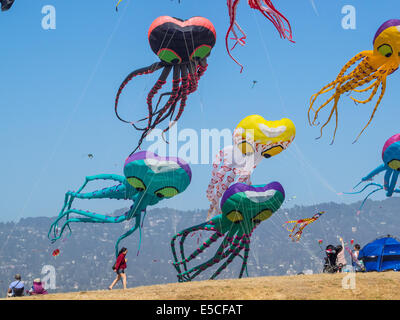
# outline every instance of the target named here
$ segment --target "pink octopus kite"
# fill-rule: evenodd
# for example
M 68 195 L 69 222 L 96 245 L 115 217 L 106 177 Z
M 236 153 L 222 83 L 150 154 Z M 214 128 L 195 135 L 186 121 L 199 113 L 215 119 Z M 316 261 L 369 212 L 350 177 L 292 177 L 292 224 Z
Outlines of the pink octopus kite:
M 294 42 L 292 39 L 292 30 L 289 22 L 286 17 L 281 14 L 274 6 L 271 0 L 248 0 L 248 3 L 251 8 L 259 11 L 269 20 L 270 20 L 278 31 L 281 38 Z M 241 0 L 227 0 L 227 2 L 230 20 L 230 24 L 225 38 L 226 46 L 229 55 L 237 64 L 241 66 L 241 73 L 244 67 L 231 55 L 230 50 L 233 50 L 237 44 L 244 46 L 245 44 L 246 34 L 239 25 L 236 20 L 237 11 L 237 7 L 240 1 Z M 235 41 L 235 43 L 231 49 L 229 49 L 229 38 L 232 34 L 233 37 L 230 39 Z M 238 35 L 239 32 L 241 36 Z

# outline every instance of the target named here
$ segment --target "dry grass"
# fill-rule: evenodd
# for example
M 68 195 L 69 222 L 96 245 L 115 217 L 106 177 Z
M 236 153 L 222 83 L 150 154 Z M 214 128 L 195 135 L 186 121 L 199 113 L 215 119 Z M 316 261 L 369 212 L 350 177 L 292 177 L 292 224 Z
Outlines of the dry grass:
M 64 293 L 20 298 L 18 299 L 61 300 L 400 300 L 400 272 L 386 272 L 382 273 L 356 273 L 355 289 L 342 289 L 342 279 L 348 274 L 324 274 L 271 277 L 249 278 L 226 280 L 195 281 L 188 283 L 174 283 L 170 284 L 138 287 L 125 290 L 105 290 L 99 291 Z

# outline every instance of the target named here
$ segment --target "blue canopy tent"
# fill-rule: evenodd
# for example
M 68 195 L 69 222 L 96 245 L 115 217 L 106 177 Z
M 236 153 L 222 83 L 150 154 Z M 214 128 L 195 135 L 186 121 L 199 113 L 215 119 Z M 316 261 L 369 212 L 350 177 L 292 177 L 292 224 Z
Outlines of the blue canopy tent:
M 383 237 L 378 238 L 364 246 L 360 251 L 359 255 L 359 259 L 363 261 L 366 271 L 385 271 L 389 270 L 400 271 L 400 241 L 396 238 L 392 236 L 388 235 Z

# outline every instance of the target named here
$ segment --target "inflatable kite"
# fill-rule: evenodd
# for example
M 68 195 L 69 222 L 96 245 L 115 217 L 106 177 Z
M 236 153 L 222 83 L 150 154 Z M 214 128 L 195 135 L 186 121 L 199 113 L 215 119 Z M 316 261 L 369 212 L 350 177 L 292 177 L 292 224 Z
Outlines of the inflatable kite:
M 213 24 L 205 18 L 201 17 L 194 17 L 188 20 L 182 20 L 167 16 L 163 16 L 156 19 L 152 24 L 148 32 L 148 37 L 151 48 L 161 61 L 155 63 L 147 67 L 136 70 L 129 74 L 120 86 L 115 101 L 115 112 L 119 120 L 132 125 L 138 130 L 143 132 L 136 148 L 132 153 L 138 149 L 147 135 L 157 126 L 169 117 L 172 122 L 163 132 L 166 132 L 172 125 L 178 121 L 182 114 L 186 105 L 186 101 L 188 96 L 197 90 L 199 80 L 207 70 L 207 59 L 216 41 L 216 33 Z M 147 121 L 147 126 L 140 128 L 133 122 L 127 121 L 121 118 L 118 113 L 118 102 L 122 92 L 125 87 L 134 77 L 147 74 L 151 74 L 162 68 L 161 74 L 147 96 L 148 117 L 140 120 L 137 122 Z M 153 105 L 153 98 L 163 87 L 171 71 L 173 75 L 172 84 L 172 92 L 165 93 L 161 95 L 155 109 Z M 159 103 L 164 95 L 170 96 L 165 105 L 158 109 Z M 172 121 L 178 102 L 179 104 L 178 111 L 173 121 Z
M 259 11 L 269 20 L 270 20 L 278 31 L 281 38 L 287 39 L 292 42 L 292 32 L 291 27 L 289 22 L 273 5 L 271 0 L 248 0 L 248 3 L 251 8 Z M 237 8 L 239 4 L 240 0 L 229 0 L 227 1 L 230 23 L 225 39 L 226 48 L 229 55 L 241 68 L 241 73 L 244 67 L 231 55 L 230 51 L 234 49 L 238 43 L 243 46 L 245 45 L 245 40 L 247 37 L 245 33 L 242 29 L 237 22 Z M 229 49 L 229 36 L 235 43 L 231 49 Z
M 2 11 L 6 11 L 10 9 L 12 6 L 15 0 L 0 0 L 1 8 Z
M 379 97 L 368 122 L 354 141 L 355 143 L 371 122 L 386 90 L 386 78 L 398 69 L 400 60 L 398 54 L 400 51 L 400 20 L 389 20 L 382 25 L 378 30 L 374 38 L 373 44 L 374 48 L 373 51 L 364 51 L 358 54 L 349 61 L 342 69 L 335 80 L 322 88 L 319 92 L 313 95 L 310 100 L 310 106 L 308 112 L 308 118 L 311 125 L 315 125 L 317 119 L 320 111 L 332 101 L 335 101 L 327 120 L 320 128 L 321 138 L 323 129 L 330 121 L 334 113 L 335 115 L 336 124 L 332 140 L 334 142 L 336 132 L 338 124 L 338 103 L 341 96 L 345 93 L 353 91 L 359 93 L 371 91 L 370 97 L 365 100 L 360 100 L 350 97 L 354 102 L 364 104 L 370 102 L 377 93 L 380 86 L 381 92 Z M 313 120 L 311 122 L 310 113 L 318 96 L 331 91 L 334 90 L 334 94 L 315 111 Z M 351 72 L 345 74 L 351 66 L 358 62 L 358 64 Z M 370 83 L 373 80 L 373 83 L 362 89 L 356 89 Z
M 362 178 L 360 182 L 354 188 L 354 189 L 358 187 L 361 183 L 372 180 L 374 176 L 379 174 L 384 171 L 385 172 L 383 185 L 376 183 L 371 182 L 366 185 L 363 189 L 357 192 L 347 193 L 345 194 L 357 194 L 361 193 L 366 189 L 371 186 L 376 186 L 377 188 L 368 194 L 364 199 L 361 205 L 360 209 L 362 208 L 366 200 L 374 193 L 381 190 L 386 190 L 386 197 L 391 197 L 395 193 L 400 193 L 400 189 L 396 189 L 397 180 L 400 172 L 400 134 L 396 134 L 388 139 L 384 145 L 382 152 L 382 156 L 383 164 L 382 164 L 372 171 L 366 176 Z
M 289 232 L 290 232 L 289 237 L 294 241 L 298 242 L 301 238 L 304 228 L 319 219 L 320 216 L 326 212 L 322 211 L 317 213 L 311 218 L 301 219 L 299 220 L 287 221 L 284 225 Z M 290 224 L 294 225 L 290 228 L 289 226 Z M 321 241 L 320 245 L 323 242 Z
M 62 210 L 56 220 L 52 223 L 48 236 L 52 242 L 60 239 L 66 227 L 72 232 L 69 226 L 71 222 L 114 223 L 120 223 L 131 219 L 135 219 L 135 226 L 118 238 L 115 248 L 116 255 L 118 255 L 118 246 L 121 240 L 129 236 L 138 229 L 141 235 L 141 227 L 148 207 L 156 204 L 163 199 L 169 199 L 184 191 L 190 183 L 191 179 L 191 170 L 188 164 L 179 158 L 171 157 L 161 157 L 151 152 L 145 151 L 141 151 L 128 157 L 124 166 L 124 176 L 112 174 L 103 174 L 86 177 L 86 180 L 82 187 L 76 192 L 67 192 Z M 106 199 L 131 200 L 134 202 L 128 211 L 119 216 L 110 216 L 77 209 L 71 209 L 74 198 L 81 199 Z M 117 185 L 92 192 L 82 193 L 82 191 L 90 181 L 100 180 L 117 181 Z M 62 228 L 58 228 L 58 224 L 65 218 Z M 69 215 L 77 215 L 72 217 Z
M 277 211 L 284 201 L 285 195 L 284 189 L 279 182 L 273 182 L 266 185 L 261 185 L 251 186 L 241 183 L 234 184 L 225 192 L 221 202 L 222 213 L 208 221 L 198 225 L 185 229 L 174 236 L 171 241 L 171 247 L 174 260 L 173 264 L 176 269 L 179 282 L 191 281 L 202 272 L 218 263 L 225 261 L 215 272 L 210 279 L 215 279 L 238 255 L 243 259 L 239 277 L 241 278 L 246 268 L 250 249 L 250 244 L 251 236 L 255 228 L 263 221 L 271 217 L 273 213 Z M 200 230 L 206 230 L 214 233 L 204 243 L 186 258 L 184 247 L 184 243 L 187 237 L 192 233 Z M 221 238 L 223 239 L 214 256 L 207 261 L 189 269 L 187 264 L 192 261 L 208 247 Z M 180 259 L 178 258 L 175 246 L 175 242 L 179 237 Z M 242 257 L 239 253 L 244 252 Z
M 286 118 L 274 121 L 268 121 L 258 115 L 252 115 L 243 119 L 238 125 L 234 131 L 233 137 L 234 145 L 226 147 L 217 154 L 213 165 L 212 176 L 206 192 L 207 197 L 210 202 L 210 206 L 208 212 L 208 219 L 213 216 L 221 214 L 219 203 L 223 194 L 231 184 L 237 182 L 251 184 L 250 177 L 253 171 L 262 159 L 272 157 L 280 153 L 287 148 L 295 138 L 296 130 L 292 121 Z

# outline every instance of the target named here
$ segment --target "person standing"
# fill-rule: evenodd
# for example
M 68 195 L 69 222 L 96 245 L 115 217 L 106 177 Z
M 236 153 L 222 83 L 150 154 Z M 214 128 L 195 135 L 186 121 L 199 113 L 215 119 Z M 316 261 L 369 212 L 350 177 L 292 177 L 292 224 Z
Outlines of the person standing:
M 126 265 L 127 260 L 126 255 L 128 251 L 127 248 L 122 248 L 119 252 L 116 262 L 113 267 L 114 271 L 117 275 L 115 279 L 109 287 L 109 290 L 112 290 L 115 285 L 118 281 L 122 279 L 123 287 L 125 289 L 127 288 L 126 285 L 127 282 L 126 279 L 125 269 L 127 268 L 127 263 Z
M 20 274 L 16 274 L 15 277 L 15 281 L 12 282 L 9 287 L 7 292 L 7 296 L 10 297 L 19 297 L 24 295 L 24 284 L 21 279 L 21 275 Z
M 339 272 L 341 272 L 343 268 L 347 265 L 347 262 L 345 256 L 345 246 L 342 238 L 340 238 L 341 244 L 336 247 L 337 257 L 336 263 L 339 268 Z
M 355 244 L 353 248 L 352 255 L 352 265 L 356 272 L 364 271 L 364 268 L 363 261 L 358 259 L 361 247 L 359 244 Z

